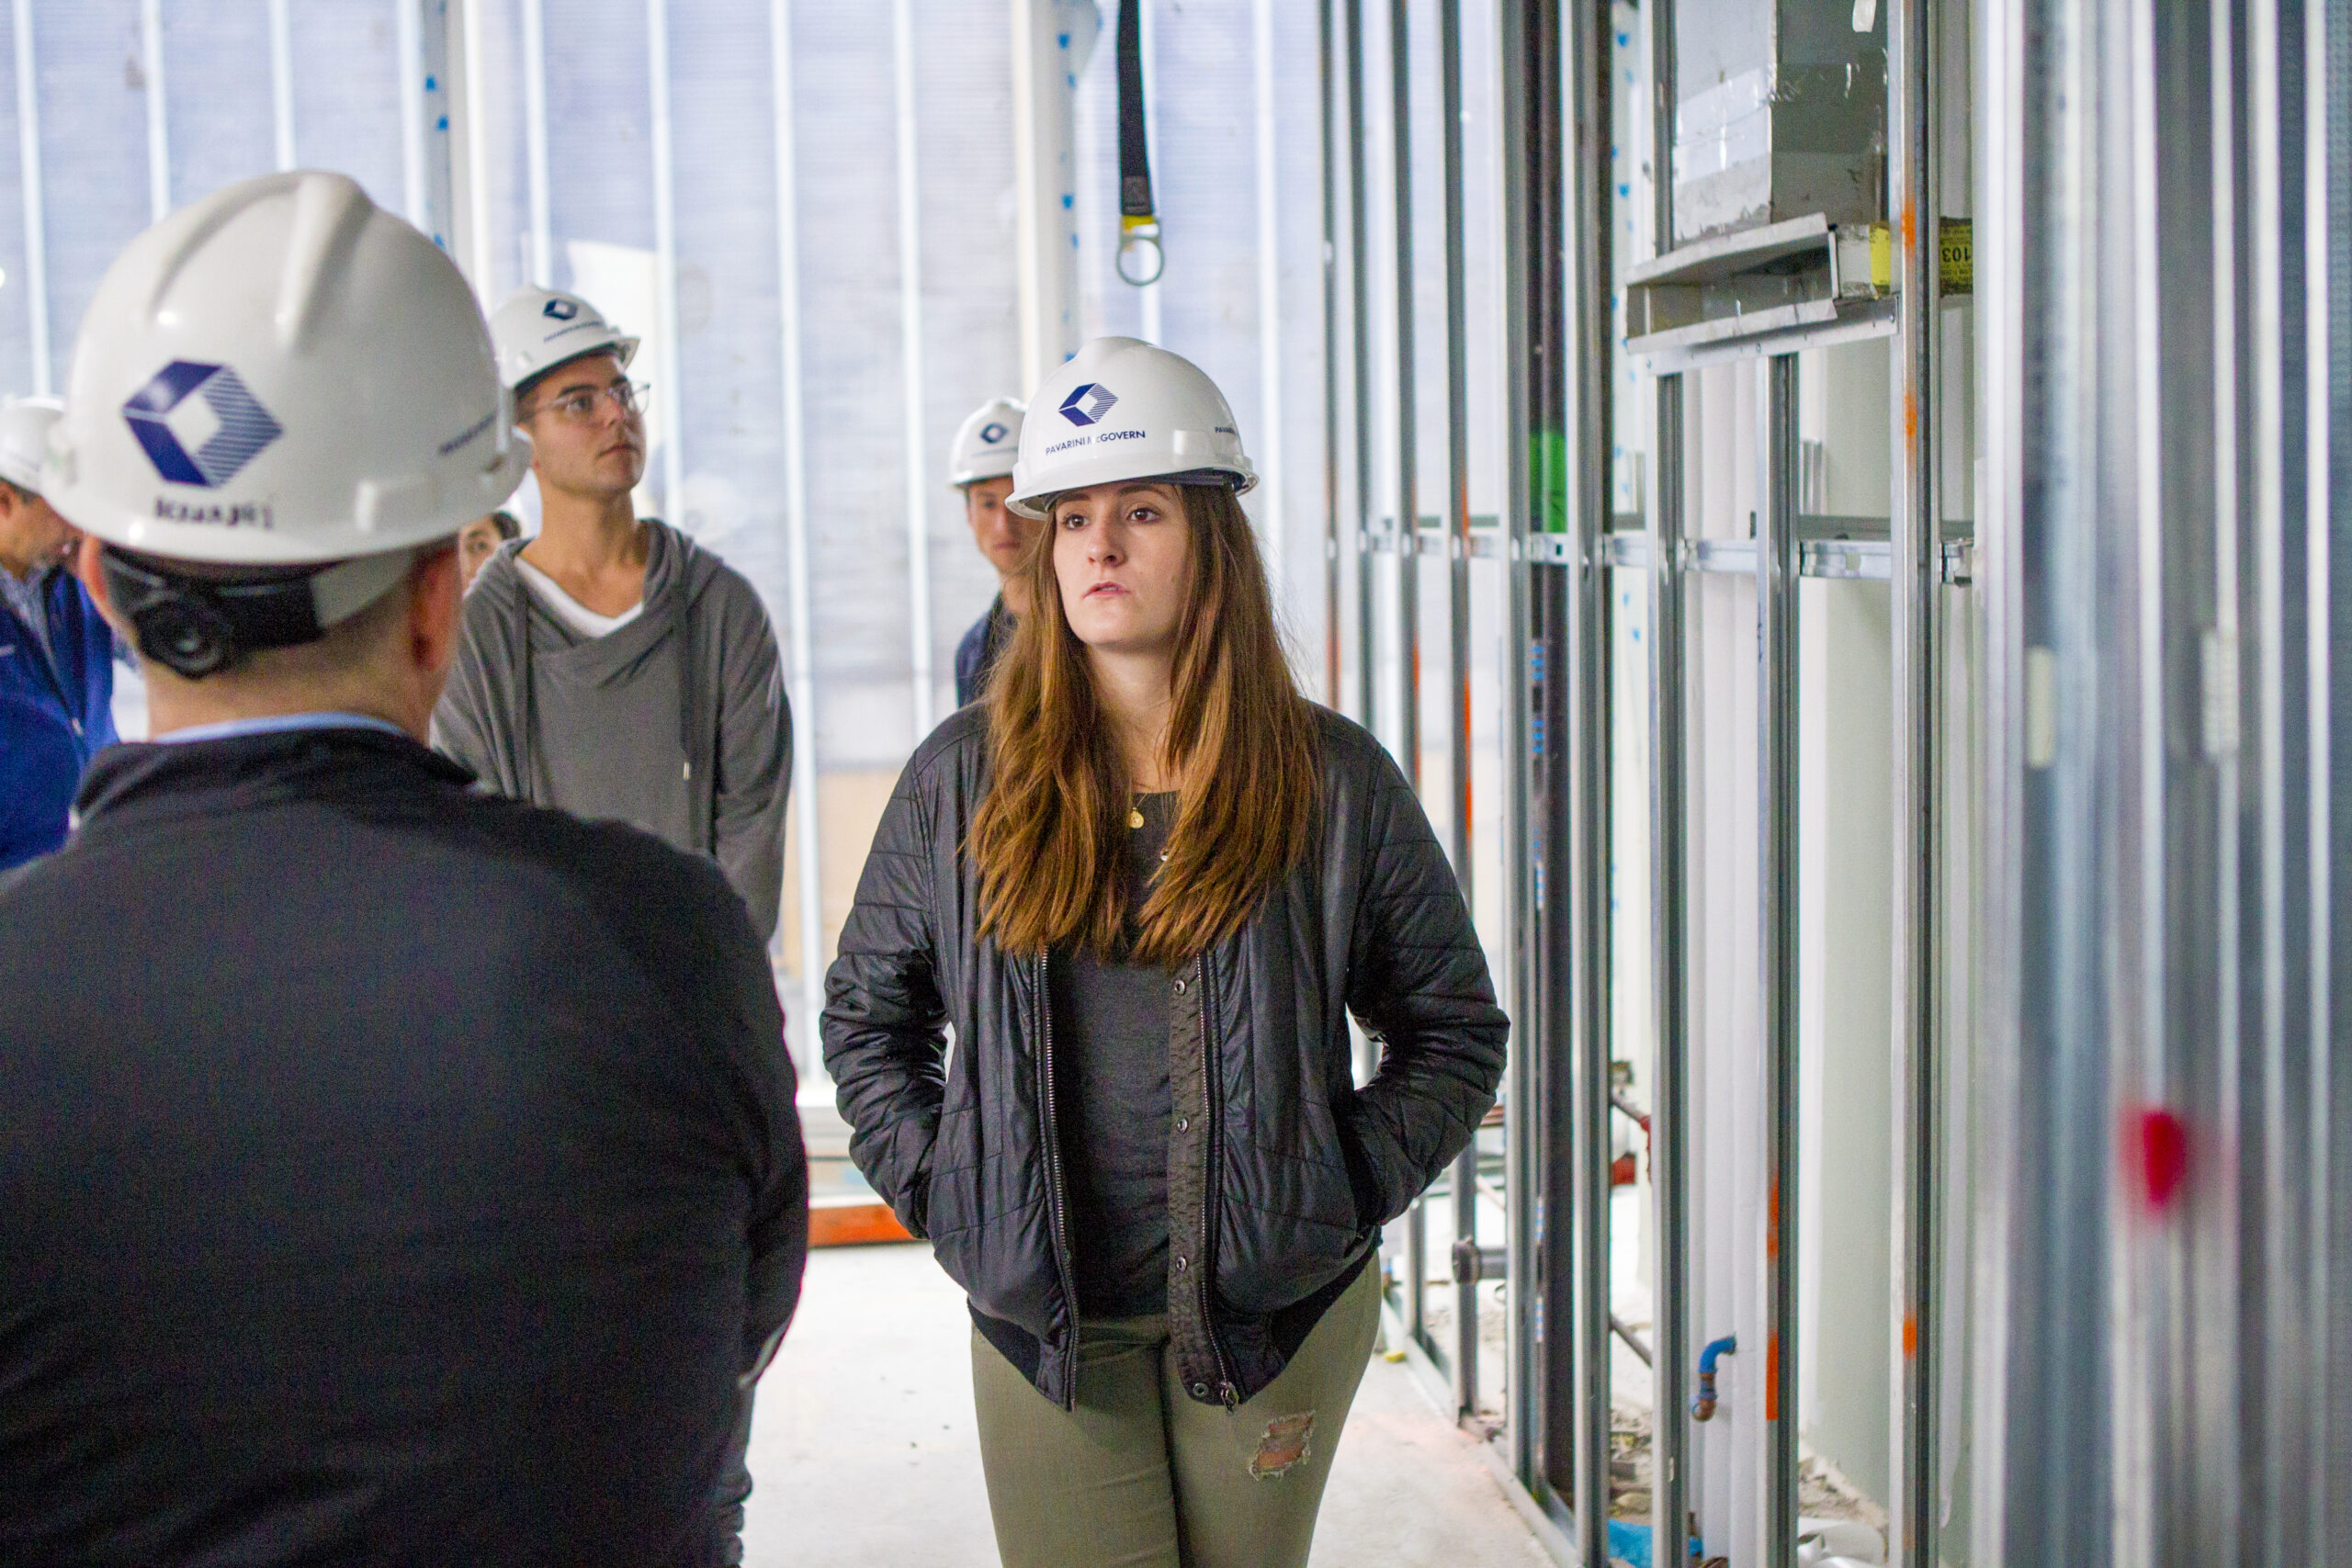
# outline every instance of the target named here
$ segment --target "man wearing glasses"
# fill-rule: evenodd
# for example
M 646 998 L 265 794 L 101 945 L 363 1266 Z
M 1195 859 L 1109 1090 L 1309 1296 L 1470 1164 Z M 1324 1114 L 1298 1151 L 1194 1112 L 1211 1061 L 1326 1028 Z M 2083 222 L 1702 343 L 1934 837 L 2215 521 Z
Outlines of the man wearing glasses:
M 669 524 L 636 516 L 631 494 L 646 468 L 645 389 L 626 376 L 638 344 L 578 296 L 528 288 L 509 298 L 490 321 L 501 378 L 513 391 L 516 426 L 529 434 L 542 510 L 541 531 L 519 550 L 502 549 L 483 566 L 467 595 L 459 649 L 433 724 L 435 745 L 500 793 L 590 818 L 624 820 L 677 847 L 713 857 L 745 903 L 763 941 L 772 940 L 780 914 L 783 833 L 793 739 L 774 630 L 748 581 Z M 752 1403 L 743 1393 L 721 1481 L 722 1562 L 739 1562 Z
M 582 299 L 527 288 L 510 298 L 491 320 L 502 377 L 514 392 L 516 424 L 530 435 L 542 510 L 541 531 L 519 550 L 503 550 L 484 566 L 466 601 L 462 644 L 435 724 L 435 745 L 501 793 L 591 818 L 625 820 L 678 847 L 712 856 L 743 898 L 763 938 L 772 940 L 780 914 L 783 834 L 793 739 L 774 632 L 761 601 L 745 579 L 671 525 L 636 516 L 631 494 L 646 468 L 645 389 L 626 375 L 638 345 Z

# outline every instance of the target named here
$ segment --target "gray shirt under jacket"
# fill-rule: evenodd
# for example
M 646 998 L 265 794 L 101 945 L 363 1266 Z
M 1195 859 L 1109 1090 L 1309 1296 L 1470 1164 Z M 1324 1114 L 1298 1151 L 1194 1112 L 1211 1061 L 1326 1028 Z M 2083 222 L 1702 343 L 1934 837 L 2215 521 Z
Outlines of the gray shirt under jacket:
M 1056 1086 L 1064 1106 L 1059 1130 L 1071 1203 L 1070 1242 L 1080 1311 L 1087 1318 L 1133 1318 L 1167 1311 L 1169 1285 L 1171 972 L 1161 966 L 1104 962 L 1078 950 L 1057 949 L 1049 964 L 1049 1005 L 1057 1035 Z M 1128 941 L 1170 836 L 1179 796 L 1171 793 L 1139 797 L 1144 826 L 1127 836 Z
M 785 817 L 791 773 L 792 731 L 775 635 L 763 606 L 747 580 L 671 525 L 650 519 L 642 614 L 603 637 L 582 637 L 531 593 L 514 562 L 522 544 L 509 543 L 483 567 L 466 600 L 460 647 L 433 724 L 433 744 L 497 792 L 594 819 L 620 820 L 717 862 L 747 906 L 763 942 L 772 939 L 779 920 Z

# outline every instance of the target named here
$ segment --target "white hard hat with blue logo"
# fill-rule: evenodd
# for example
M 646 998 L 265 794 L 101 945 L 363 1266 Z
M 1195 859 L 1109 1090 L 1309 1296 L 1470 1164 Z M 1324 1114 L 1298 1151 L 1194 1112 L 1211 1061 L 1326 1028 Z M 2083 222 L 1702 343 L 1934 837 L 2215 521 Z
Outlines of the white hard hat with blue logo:
M 51 430 L 62 415 L 62 400 L 51 396 L 12 398 L 0 407 L 0 478 L 26 491 L 38 495 L 42 490 L 41 468 Z
M 301 170 L 241 181 L 176 211 L 132 240 L 97 283 L 74 346 L 62 414 L 49 438 L 40 490 L 66 520 L 108 545 L 169 559 L 218 565 L 296 566 L 379 558 L 447 538 L 506 501 L 528 468 L 529 445 L 514 433 L 481 315 L 457 265 L 415 228 L 375 205 L 355 181 L 337 174 Z
M 568 362 L 592 353 L 612 352 L 625 369 L 633 359 L 640 341 L 619 331 L 583 298 L 556 290 L 528 286 L 509 296 L 492 315 L 490 323 L 502 382 L 511 390 Z
M 1008 476 L 1013 472 L 1025 412 L 1023 403 L 999 397 L 984 403 L 966 419 L 956 432 L 949 452 L 949 485 L 958 488 L 984 479 Z
M 1046 378 L 1029 400 L 1009 507 L 1034 519 L 1048 515 L 1054 497 L 1070 491 L 1133 479 L 1228 482 L 1238 494 L 1255 486 L 1257 477 L 1243 447 L 1230 406 L 1208 376 L 1182 356 L 1136 339 L 1103 336 L 1091 341 Z

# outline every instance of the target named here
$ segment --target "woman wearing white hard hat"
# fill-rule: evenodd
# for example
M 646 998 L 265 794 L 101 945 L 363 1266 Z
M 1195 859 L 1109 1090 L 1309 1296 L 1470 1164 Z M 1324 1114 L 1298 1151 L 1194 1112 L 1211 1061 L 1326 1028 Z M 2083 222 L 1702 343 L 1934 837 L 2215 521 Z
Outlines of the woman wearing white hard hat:
M 1256 546 L 1237 496 L 1256 479 L 1225 398 L 1195 366 L 1148 344 L 1112 337 L 1089 344 L 1030 399 L 1010 504 L 1046 522 L 1021 567 L 1032 601 L 983 704 L 956 714 L 918 750 L 884 816 L 830 978 L 824 1044 L 860 1168 L 971 1297 L 976 1404 L 991 1509 L 1007 1568 L 1119 1562 L 1261 1568 L 1305 1563 L 1326 1475 L 1378 1322 L 1377 1235 L 1464 1147 L 1498 1086 L 1507 1030 L 1454 878 L 1408 784 L 1374 737 L 1300 696 L 1285 660 Z M 1350 1015 L 1383 1045 L 1380 1073 L 1361 1090 L 1351 1078 Z

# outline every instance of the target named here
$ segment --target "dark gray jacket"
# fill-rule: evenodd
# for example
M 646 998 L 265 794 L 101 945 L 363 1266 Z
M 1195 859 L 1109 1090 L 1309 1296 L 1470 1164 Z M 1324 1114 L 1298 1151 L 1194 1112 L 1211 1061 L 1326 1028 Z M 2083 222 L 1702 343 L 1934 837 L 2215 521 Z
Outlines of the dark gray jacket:
M 545 608 L 529 591 L 514 561 L 522 546 L 510 543 L 486 564 L 467 597 L 460 648 L 434 721 L 434 743 L 499 793 L 592 818 L 627 821 L 674 846 L 715 859 L 745 902 L 763 942 L 772 938 L 779 919 L 785 813 L 791 773 L 792 730 L 774 633 L 761 599 L 745 579 L 677 529 L 651 519 L 642 614 L 603 637 L 582 638 Z
M 635 831 L 471 793 L 464 771 L 406 739 L 357 728 L 109 748 L 83 783 L 80 828 L 62 850 L 0 879 L 0 1563 L 413 1564 L 709 1563 L 738 1389 L 795 1309 L 806 1246 L 807 1169 L 772 973 L 741 906 L 714 867 Z
M 1287 1355 L 1280 1318 L 1361 1268 L 1383 1224 L 1401 1213 L 1470 1139 L 1501 1079 L 1507 1031 L 1454 876 L 1411 789 L 1378 741 L 1352 723 L 1318 709 L 1323 773 L 1317 840 L 1236 935 L 1197 958 L 1171 1006 L 1171 1093 L 1182 1130 L 1171 1126 L 1170 1322 L 1175 1356 L 1194 1398 L 1236 1404 L 1272 1382 Z M 977 876 L 960 851 L 989 780 L 984 709 L 952 716 L 914 754 L 885 811 L 829 976 L 823 1042 L 858 1168 L 969 1295 L 981 1326 L 1002 1348 L 1007 1326 L 1035 1348 L 1014 1356 L 1046 1396 L 1068 1406 L 1075 1392 L 1076 1325 L 1050 1068 L 1053 1036 L 1043 960 L 1007 955 L 979 937 Z M 1374 1082 L 1358 1090 L 1351 1076 L 1350 1012 L 1382 1046 Z

